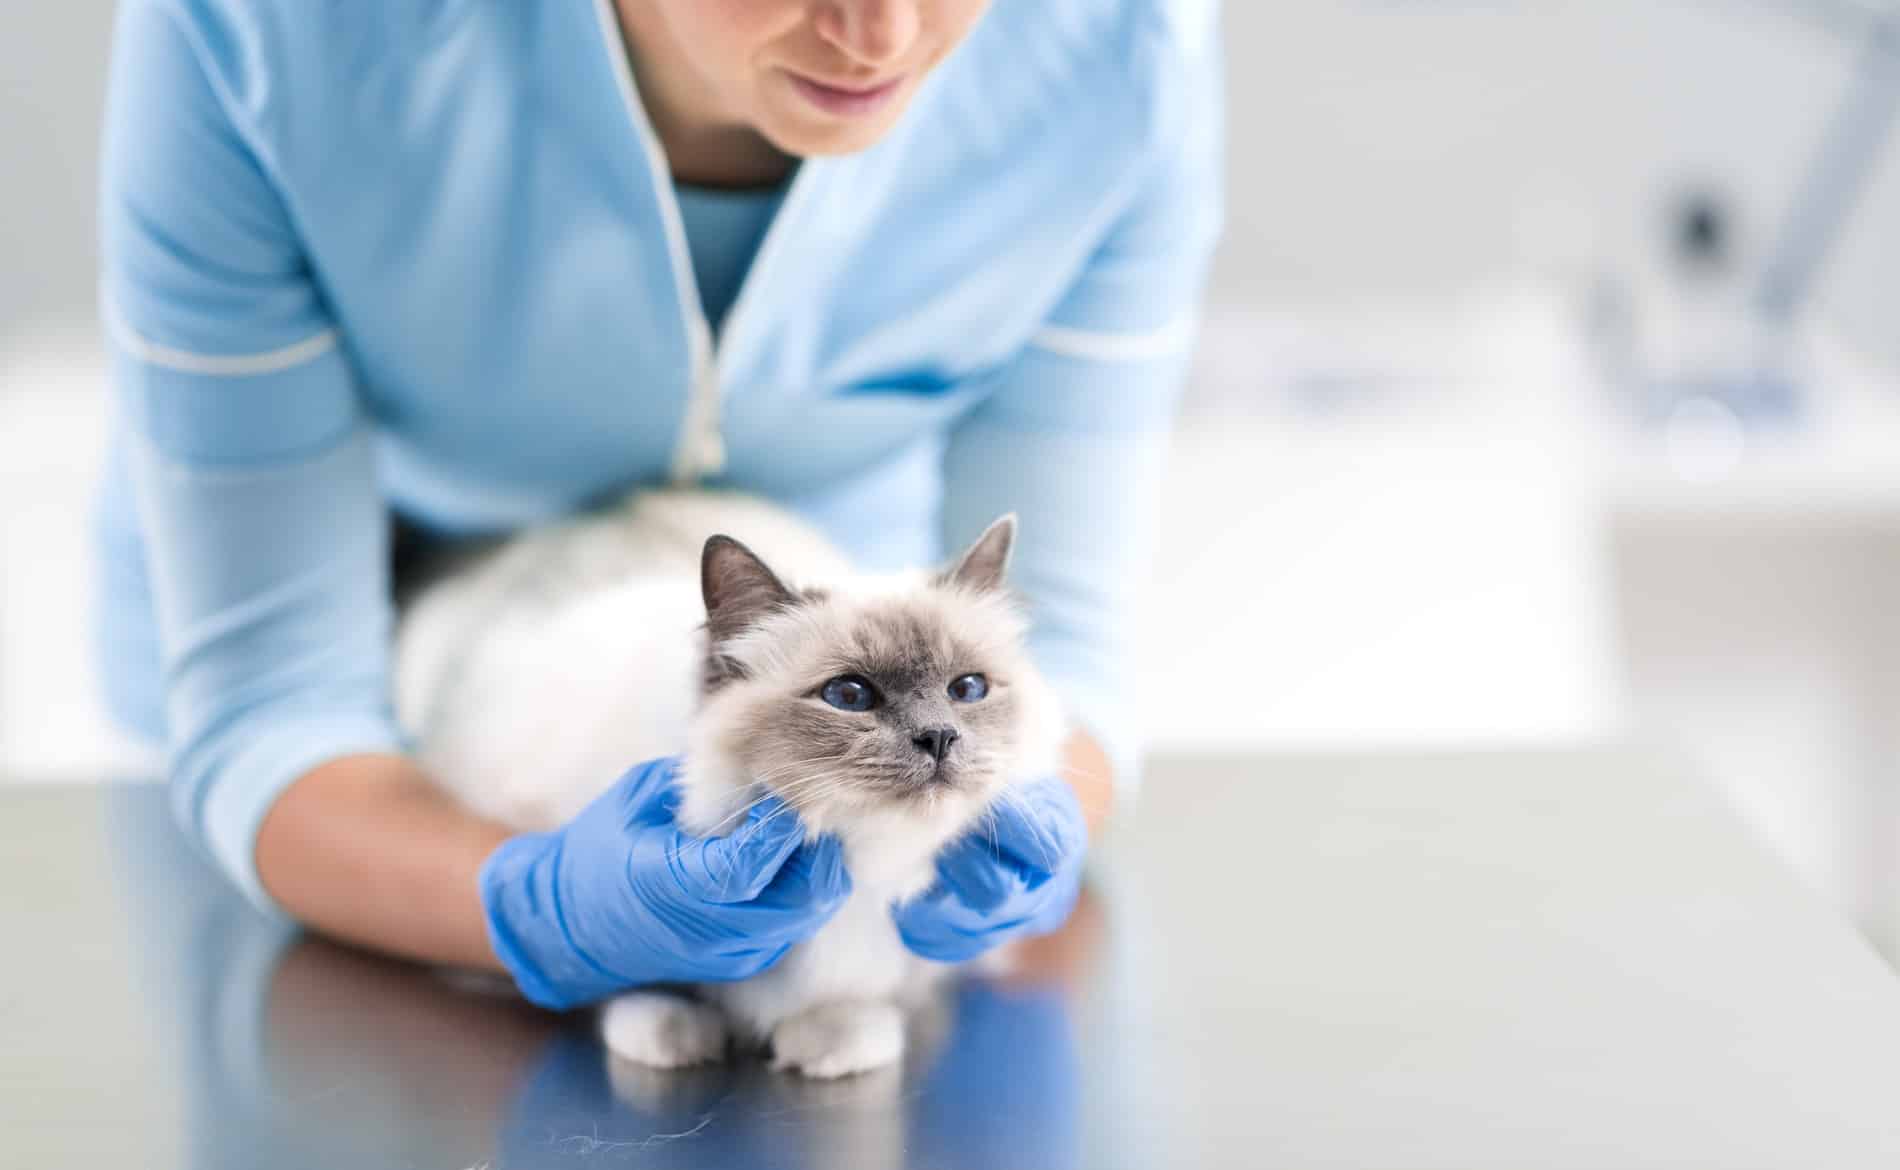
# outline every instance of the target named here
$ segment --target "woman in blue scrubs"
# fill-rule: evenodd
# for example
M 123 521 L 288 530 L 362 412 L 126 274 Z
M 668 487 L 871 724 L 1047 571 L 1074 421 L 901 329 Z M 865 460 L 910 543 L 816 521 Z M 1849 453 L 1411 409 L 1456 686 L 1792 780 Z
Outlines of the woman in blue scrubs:
M 405 755 L 389 701 L 391 516 L 440 536 L 506 532 L 657 482 L 701 483 L 762 493 L 803 512 L 870 568 L 930 562 L 1007 510 L 1024 521 L 1011 576 L 1032 609 L 1032 650 L 1070 709 L 1069 781 L 1043 780 L 1011 846 L 968 851 L 899 926 L 918 952 L 951 959 L 1060 922 L 1074 896 L 1086 819 L 1135 784 L 1138 742 L 1127 628 L 1133 589 L 1144 570 L 1166 429 L 1187 362 L 1195 304 L 1220 221 L 1220 73 L 1211 0 L 391 0 L 364 7 L 291 0 L 123 0 L 115 39 L 102 184 L 102 310 L 113 340 L 117 421 L 99 517 L 104 672 L 117 718 L 167 746 L 174 807 L 191 834 L 255 901 L 350 940 L 403 955 L 506 969 L 542 1003 L 571 1003 L 696 971 L 711 938 L 729 939 L 734 978 L 817 926 L 837 898 L 796 846 L 702 860 L 750 873 L 774 910 L 743 915 L 649 861 L 671 843 L 663 761 L 629 774 L 599 806 L 559 833 L 514 836 L 453 806 Z

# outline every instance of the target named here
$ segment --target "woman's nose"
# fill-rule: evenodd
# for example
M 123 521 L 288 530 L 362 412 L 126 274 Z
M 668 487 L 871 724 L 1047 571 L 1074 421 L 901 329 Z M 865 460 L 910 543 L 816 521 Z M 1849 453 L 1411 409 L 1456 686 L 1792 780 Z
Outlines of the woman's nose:
M 916 41 L 920 26 L 917 0 L 829 0 L 820 7 L 815 24 L 820 36 L 860 64 L 874 67 L 887 65 L 902 59 Z

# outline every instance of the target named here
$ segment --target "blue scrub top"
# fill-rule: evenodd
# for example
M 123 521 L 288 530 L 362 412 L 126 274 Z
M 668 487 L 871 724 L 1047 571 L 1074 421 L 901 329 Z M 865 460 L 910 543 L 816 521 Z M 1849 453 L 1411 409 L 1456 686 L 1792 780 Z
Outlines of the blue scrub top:
M 783 198 L 783 189 L 729 190 L 681 184 L 674 186 L 702 309 L 716 335 L 736 299 L 745 276 Z
M 899 125 L 866 152 L 803 160 L 748 264 L 696 262 L 685 207 L 639 99 L 609 0 L 388 0 L 369 7 L 293 0 L 121 0 L 111 68 L 101 189 L 102 311 L 113 339 L 117 421 L 100 509 L 100 647 L 113 708 L 127 724 L 165 736 L 175 810 L 235 881 L 266 906 L 251 858 L 258 824 L 284 786 L 329 758 L 405 748 L 390 701 L 389 511 L 441 533 L 506 532 L 653 483 L 707 483 L 761 493 L 803 512 L 870 568 L 933 560 L 1009 510 L 1023 523 L 1011 575 L 1032 617 L 1031 650 L 1077 720 L 1107 747 L 1123 790 L 1134 785 L 1141 731 L 1129 616 L 1148 561 L 1169 418 L 1187 366 L 1196 301 L 1220 222 L 1220 74 L 1212 0 L 996 0 L 966 41 L 925 81 Z M 744 268 L 716 336 L 698 283 Z

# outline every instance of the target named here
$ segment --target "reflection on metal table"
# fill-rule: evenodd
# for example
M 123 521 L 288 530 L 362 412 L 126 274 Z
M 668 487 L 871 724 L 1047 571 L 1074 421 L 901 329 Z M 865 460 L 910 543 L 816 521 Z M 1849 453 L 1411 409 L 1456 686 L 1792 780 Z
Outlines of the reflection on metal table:
M 465 980 L 356 953 L 266 920 L 225 889 L 174 831 L 161 788 L 0 788 L 0 1166 L 188 1168 L 416 1167 L 431 1170 L 636 1167 L 819 1168 L 1316 1167 L 1879 1167 L 1900 1161 L 1900 982 L 1859 939 L 1753 845 L 1712 795 L 1643 755 L 1603 752 L 1157 763 L 1141 808 L 1098 857 L 1098 880 L 1076 919 L 1009 978 L 956 987 L 939 1031 L 898 1073 L 809 1083 L 748 1064 L 657 1074 L 606 1059 L 583 1015 L 551 1016 Z

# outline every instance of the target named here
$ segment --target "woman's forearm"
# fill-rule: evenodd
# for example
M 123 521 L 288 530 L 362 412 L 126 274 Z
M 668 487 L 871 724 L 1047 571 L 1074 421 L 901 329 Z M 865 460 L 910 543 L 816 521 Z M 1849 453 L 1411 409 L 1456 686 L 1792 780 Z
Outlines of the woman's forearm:
M 1072 733 L 1064 747 L 1064 774 L 1075 794 L 1085 816 L 1091 836 L 1097 835 L 1108 819 L 1114 800 L 1113 770 L 1105 751 L 1088 733 L 1078 730 Z
M 481 865 L 511 830 L 468 812 L 428 779 L 411 759 L 394 755 L 360 755 L 328 762 L 300 778 L 277 800 L 261 826 L 254 856 L 265 889 L 295 918 L 332 937 L 402 957 L 499 971 L 503 969 L 490 945 L 477 879 Z M 1065 771 L 1094 833 L 1104 824 L 1113 799 L 1112 771 L 1103 750 L 1086 733 L 1076 732 L 1065 746 Z
M 313 928 L 340 939 L 406 958 L 502 971 L 489 942 L 477 878 L 483 862 L 511 831 L 466 811 L 426 777 L 412 760 L 395 755 L 359 755 L 328 762 L 300 778 L 276 801 L 261 826 L 255 850 L 257 869 L 267 891 L 292 915 Z

